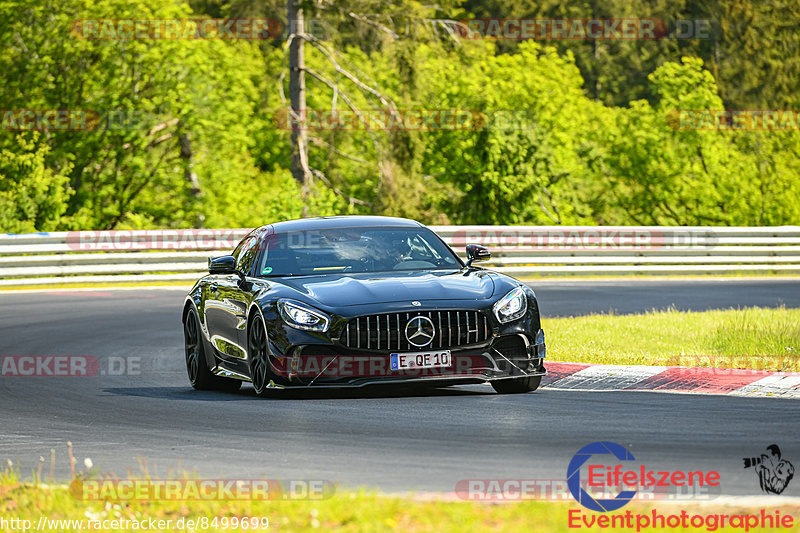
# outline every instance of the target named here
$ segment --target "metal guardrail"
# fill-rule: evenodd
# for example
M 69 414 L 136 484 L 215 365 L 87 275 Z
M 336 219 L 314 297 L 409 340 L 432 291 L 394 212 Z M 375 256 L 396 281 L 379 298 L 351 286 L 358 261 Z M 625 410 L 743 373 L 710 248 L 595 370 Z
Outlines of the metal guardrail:
M 773 273 L 800 273 L 800 226 L 765 227 L 669 227 L 627 226 L 623 227 L 555 226 L 430 226 L 461 254 L 467 242 L 490 246 L 493 258 L 486 265 L 498 271 L 522 277 L 544 274 L 575 275 Z M 0 286 L 69 283 L 194 280 L 205 272 L 208 257 L 229 253 L 246 233 L 247 229 L 175 230 L 85 231 L 20 234 L 0 234 Z

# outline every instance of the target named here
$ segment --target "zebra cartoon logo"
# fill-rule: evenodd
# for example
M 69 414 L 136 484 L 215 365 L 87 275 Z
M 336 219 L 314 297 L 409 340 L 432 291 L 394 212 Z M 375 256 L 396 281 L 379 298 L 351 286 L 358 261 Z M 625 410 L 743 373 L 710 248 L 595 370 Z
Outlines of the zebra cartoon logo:
M 755 457 L 743 458 L 744 468 L 753 468 L 758 477 L 761 490 L 766 493 L 771 494 L 781 494 L 786 488 L 793 477 L 794 473 L 794 466 L 789 461 L 782 458 L 780 447 L 776 443 L 766 447 L 768 453 L 764 454 L 757 458 Z

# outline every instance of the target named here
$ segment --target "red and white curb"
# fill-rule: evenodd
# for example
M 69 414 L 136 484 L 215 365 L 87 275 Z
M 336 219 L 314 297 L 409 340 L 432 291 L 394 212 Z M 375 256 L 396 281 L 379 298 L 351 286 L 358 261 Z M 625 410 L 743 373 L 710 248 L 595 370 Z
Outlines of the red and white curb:
M 563 362 L 547 362 L 546 367 L 549 374 L 542 379 L 542 386 L 554 389 L 589 390 L 630 390 L 708 394 L 724 394 L 738 396 L 761 397 L 775 397 L 800 399 L 800 373 L 740 369 L 623 365 L 613 365 Z

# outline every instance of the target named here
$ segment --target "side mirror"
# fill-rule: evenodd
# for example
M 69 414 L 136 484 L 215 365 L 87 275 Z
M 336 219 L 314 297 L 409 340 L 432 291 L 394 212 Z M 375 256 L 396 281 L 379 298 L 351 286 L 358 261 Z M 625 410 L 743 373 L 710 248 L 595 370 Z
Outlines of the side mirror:
M 231 255 L 222 256 L 208 259 L 208 270 L 210 274 L 237 274 L 236 265 L 236 259 Z
M 491 258 L 491 254 L 487 247 L 475 244 L 469 244 L 466 246 L 467 260 L 466 266 L 469 267 L 474 262 L 485 261 Z

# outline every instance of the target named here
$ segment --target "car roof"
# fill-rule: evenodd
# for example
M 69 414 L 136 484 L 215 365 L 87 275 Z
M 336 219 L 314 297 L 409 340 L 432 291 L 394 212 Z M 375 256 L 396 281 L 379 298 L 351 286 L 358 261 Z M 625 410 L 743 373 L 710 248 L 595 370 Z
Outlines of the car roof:
M 394 217 L 352 215 L 354 216 L 334 216 L 316 217 L 283 221 L 266 226 L 272 230 L 267 233 L 279 233 L 295 231 L 342 228 L 365 227 L 424 227 L 421 223 L 409 219 Z

